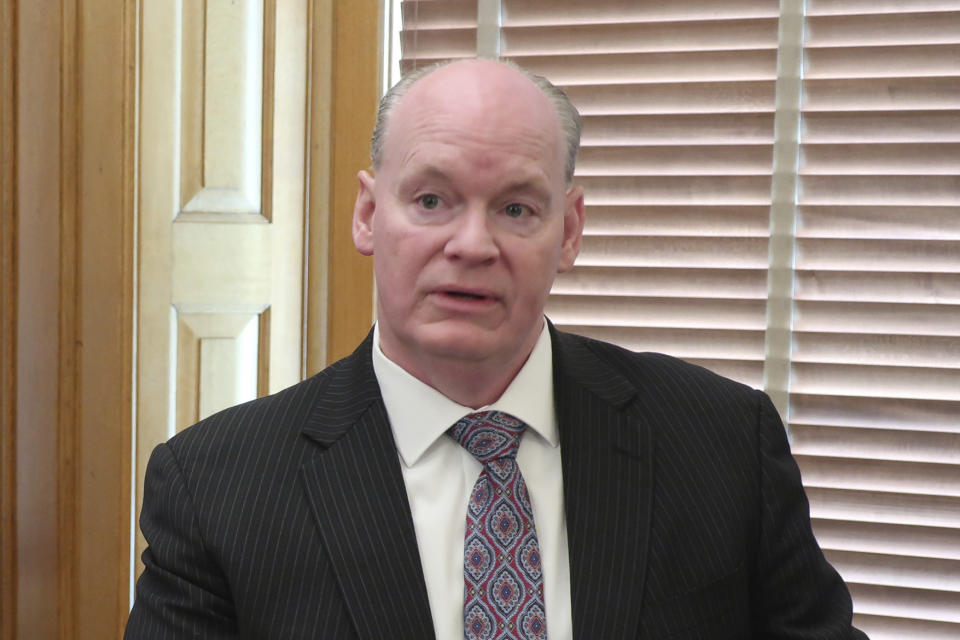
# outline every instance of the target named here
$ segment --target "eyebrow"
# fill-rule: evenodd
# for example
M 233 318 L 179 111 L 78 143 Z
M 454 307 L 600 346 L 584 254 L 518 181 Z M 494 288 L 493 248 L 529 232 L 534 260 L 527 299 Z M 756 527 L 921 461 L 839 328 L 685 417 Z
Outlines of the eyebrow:
M 501 190 L 501 193 L 506 194 L 521 192 L 532 192 L 538 197 L 542 199 L 548 204 L 552 199 L 552 195 L 550 190 L 543 180 L 535 178 L 523 179 L 511 182 L 505 188 Z
M 543 179 L 536 177 L 529 177 L 510 181 L 503 187 L 498 190 L 498 196 L 521 192 L 531 192 L 548 203 L 552 201 L 552 196 L 549 188 Z M 415 184 L 425 179 L 434 179 L 446 182 L 456 182 L 444 169 L 436 165 L 428 164 L 416 170 L 400 182 L 400 191 L 411 188 L 411 184 Z
M 401 178 L 397 185 L 398 193 L 405 194 L 409 191 L 419 188 L 420 183 L 426 180 L 435 180 L 446 183 L 451 181 L 450 176 L 438 167 L 431 165 L 427 165 Z
M 424 167 L 416 169 L 406 178 L 402 182 L 405 183 L 411 180 L 417 180 L 425 178 L 432 178 L 447 181 L 452 180 L 446 172 L 436 165 L 425 165 Z

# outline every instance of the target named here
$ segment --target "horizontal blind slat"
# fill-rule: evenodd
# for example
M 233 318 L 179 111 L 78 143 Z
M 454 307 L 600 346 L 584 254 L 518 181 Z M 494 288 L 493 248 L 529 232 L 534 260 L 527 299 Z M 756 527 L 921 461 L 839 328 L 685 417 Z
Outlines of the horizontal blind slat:
M 552 56 L 513 56 L 504 51 L 504 57 L 514 61 L 533 72 L 548 77 L 556 84 L 563 85 L 607 83 L 646 83 L 775 80 L 776 74 L 776 50 L 744 50 L 739 51 L 660 53 L 596 54 Z
M 904 176 L 882 175 L 875 176 L 849 175 L 803 175 L 800 179 L 799 202 L 803 205 L 835 205 L 850 204 L 859 206 L 874 204 L 880 205 L 901 204 L 907 206 L 923 205 L 941 207 L 960 207 L 960 175 L 908 175 Z
M 938 431 L 950 433 L 960 433 L 960 423 L 956 419 L 960 412 L 960 402 L 942 401 L 926 399 L 910 399 L 879 397 L 856 397 L 828 394 L 806 395 L 798 392 L 791 395 L 791 422 L 795 424 L 812 424 L 864 428 L 890 429 L 900 431 Z
M 605 324 L 585 324 L 564 321 L 563 316 L 548 312 L 551 321 L 569 331 L 615 343 L 635 351 L 644 352 L 651 351 L 664 352 L 681 359 L 717 359 L 761 362 L 763 358 L 763 331 L 734 331 L 727 329 L 722 330 L 661 328 L 629 325 L 625 326 L 613 326 Z M 640 324 L 644 319 L 637 319 Z
M 653 204 L 702 205 L 761 205 L 770 203 L 770 176 L 689 176 L 662 175 L 658 176 L 583 176 L 577 179 L 585 191 L 585 200 L 588 205 L 630 205 Z
M 556 294 L 550 297 L 546 313 L 560 323 L 568 324 L 603 326 L 640 326 L 655 327 L 728 329 L 762 331 L 765 327 L 764 317 L 765 305 L 763 301 L 719 298 L 709 299 L 705 297 L 692 299 L 613 296 L 584 296 Z
M 960 111 L 897 111 L 881 112 L 865 110 L 861 113 L 839 112 L 813 112 L 804 114 L 804 144 L 815 143 L 863 143 L 920 142 L 939 143 L 960 141 Z
M 960 240 L 960 220 L 957 215 L 957 208 L 945 206 L 891 206 L 887 205 L 851 206 L 808 205 L 798 207 L 799 227 L 796 234 L 802 238 L 872 238 L 880 240 L 891 239 Z
M 960 306 L 939 304 L 933 305 L 898 303 L 870 303 L 843 301 L 819 301 L 797 300 L 794 306 L 794 329 L 798 332 L 889 334 L 924 336 L 946 336 L 957 337 L 960 333 L 960 323 L 956 322 Z
M 960 172 L 960 143 L 928 143 L 908 142 L 904 143 L 881 143 L 821 144 L 805 143 L 802 150 L 803 160 L 802 174 L 806 176 L 819 175 L 844 176 L 858 175 L 869 176 L 898 176 L 905 180 L 906 176 L 943 175 L 954 177 Z
M 709 113 L 744 113 L 773 112 L 775 82 L 771 80 L 742 80 L 706 82 L 660 82 L 605 84 L 583 84 L 559 85 L 584 116 L 611 115 Z
M 852 326 L 845 331 L 836 331 L 828 333 L 796 332 L 792 358 L 794 362 L 879 365 L 894 366 L 898 365 L 932 367 L 960 368 L 960 336 L 941 336 L 881 333 L 860 333 Z
M 912 12 L 931 11 L 935 12 L 960 9 L 960 0 L 910 0 L 908 5 L 902 0 L 806 0 L 806 13 L 810 16 L 874 14 L 885 13 L 902 13 L 906 7 Z
M 720 113 L 707 115 L 695 114 L 615 116 L 583 116 L 583 146 L 607 145 L 611 146 L 622 145 L 683 145 L 711 145 L 724 144 L 737 145 L 752 144 L 771 145 L 773 141 L 772 127 L 773 114 L 739 114 Z
M 606 205 L 592 204 L 590 208 L 590 219 L 586 235 L 661 236 L 668 235 L 691 236 L 752 237 L 765 237 L 768 232 L 769 208 L 763 205 L 743 206 L 700 205 L 696 206 L 678 205 Z
M 960 592 L 960 582 L 953 577 L 960 572 L 960 561 L 937 559 L 906 557 L 893 554 L 880 554 L 830 550 L 825 553 L 828 560 L 838 568 L 848 579 L 860 584 L 883 585 L 946 592 Z
M 766 240 L 762 238 L 713 238 L 673 237 L 667 242 L 660 238 L 612 237 L 590 235 L 583 238 L 578 264 L 585 266 L 686 267 L 700 268 L 711 266 L 724 269 L 766 268 Z
M 655 24 L 622 22 L 603 25 L 574 25 L 539 27 L 518 27 L 504 26 L 502 30 L 502 45 L 504 54 L 512 56 L 589 54 L 739 50 L 746 49 L 777 49 L 777 18 L 744 20 L 661 22 Z
M 956 640 L 960 635 L 960 623 L 949 623 L 918 619 L 856 613 L 856 605 L 853 620 L 853 624 L 868 635 L 871 640 L 902 640 L 906 638 L 913 640 Z
M 795 455 L 849 458 L 858 457 L 863 459 L 946 464 L 960 464 L 960 433 L 916 430 L 906 434 L 898 430 L 856 427 L 846 427 L 800 424 L 794 420 L 791 431 L 791 449 Z M 960 532 L 956 533 L 960 541 Z
M 960 401 L 960 370 L 923 367 L 834 364 L 794 362 L 791 368 L 791 393 L 843 395 L 866 397 L 905 398 Z
M 764 300 L 766 296 L 766 274 L 764 269 L 733 269 L 622 267 L 592 267 L 577 265 L 573 270 L 559 275 L 554 285 L 553 293 L 559 295 L 615 295 L 657 297 L 695 297 L 707 292 L 713 297 Z
M 870 553 L 895 554 L 916 557 L 960 560 L 960 530 L 943 527 L 928 527 L 838 520 L 814 519 L 812 523 L 818 540 L 824 549 L 843 551 L 856 551 Z
M 902 45 L 952 43 L 959 41 L 957 35 L 960 30 L 960 11 L 928 12 L 918 13 L 907 12 L 871 15 L 863 14 L 852 16 L 808 16 L 805 37 L 805 47 L 812 48 L 827 46 L 867 46 L 875 44 L 890 45 Z M 903 5 L 909 10 L 909 2 Z
M 796 274 L 794 299 L 803 301 L 860 302 L 885 302 L 903 304 L 933 304 L 960 305 L 960 274 L 915 272 L 882 272 L 801 270 Z M 932 307 L 912 307 L 919 314 L 916 320 L 921 323 L 928 318 L 926 314 Z M 908 307 L 896 307 L 893 312 L 900 312 Z
M 960 68 L 957 75 L 913 78 L 879 77 L 855 79 L 806 79 L 803 107 L 806 112 L 821 111 L 840 111 L 847 110 L 860 112 L 865 110 L 865 105 L 869 105 L 869 110 L 887 111 L 898 110 L 909 110 L 960 109 Z
M 921 496 L 897 492 L 861 491 L 842 489 L 810 487 L 807 491 L 812 518 L 889 524 L 960 528 L 960 499 L 947 496 Z
M 776 18 L 779 14 L 779 3 L 775 0 L 726 0 L 720 4 L 712 0 L 679 0 L 667 3 L 644 0 L 606 0 L 585 3 L 581 0 L 502 0 L 503 23 L 510 26 L 529 25 L 599 24 L 625 21 L 644 22 L 715 19 Z
M 859 613 L 916 619 L 923 618 L 934 621 L 960 623 L 960 595 L 952 591 L 938 591 L 863 584 L 853 582 L 848 585 L 854 599 L 855 609 Z
M 845 458 L 795 454 L 796 459 L 803 475 L 805 486 L 810 487 L 870 491 L 884 491 L 927 496 L 944 496 L 960 498 L 960 476 L 955 473 L 956 465 L 949 463 L 927 463 L 881 460 L 867 460 L 854 457 Z
M 630 146 L 585 146 L 581 149 L 578 161 L 578 175 L 582 177 L 597 176 L 625 176 L 629 177 L 679 175 L 692 176 L 701 175 L 712 176 L 747 175 L 752 176 L 769 175 L 772 147 L 767 145 L 736 146 L 732 145 L 670 146 L 658 146 L 654 145 L 641 148 Z
M 924 271 L 938 273 L 960 273 L 960 242 L 949 240 L 899 240 L 885 239 L 867 243 L 849 239 L 821 238 L 800 238 L 797 243 L 797 265 L 799 269 L 827 269 L 877 271 Z
M 805 50 L 804 80 L 829 79 L 919 77 L 956 77 L 960 58 L 960 44 L 937 45 L 831 47 Z

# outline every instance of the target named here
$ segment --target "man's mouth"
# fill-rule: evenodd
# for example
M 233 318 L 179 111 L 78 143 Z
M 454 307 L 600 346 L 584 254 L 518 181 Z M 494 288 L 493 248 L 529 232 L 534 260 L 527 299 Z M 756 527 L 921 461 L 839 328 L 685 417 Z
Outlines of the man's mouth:
M 462 299 L 475 300 L 482 300 L 487 298 L 487 296 L 460 291 L 446 291 L 447 295 L 458 298 Z
M 494 292 L 482 287 L 464 287 L 456 285 L 440 286 L 435 289 L 436 293 L 448 299 L 453 300 L 475 303 L 489 303 L 498 299 Z

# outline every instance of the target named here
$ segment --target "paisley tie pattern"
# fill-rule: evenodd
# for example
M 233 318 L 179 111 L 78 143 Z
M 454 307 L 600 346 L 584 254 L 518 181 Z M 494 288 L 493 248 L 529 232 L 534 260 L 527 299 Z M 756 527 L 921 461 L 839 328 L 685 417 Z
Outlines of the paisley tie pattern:
M 505 412 L 487 411 L 470 414 L 459 421 L 446 432 L 482 463 L 483 468 L 471 494 L 467 508 L 464 550 L 464 640 L 545 640 L 547 636 L 540 551 L 528 492 L 516 461 L 520 441 L 527 424 Z

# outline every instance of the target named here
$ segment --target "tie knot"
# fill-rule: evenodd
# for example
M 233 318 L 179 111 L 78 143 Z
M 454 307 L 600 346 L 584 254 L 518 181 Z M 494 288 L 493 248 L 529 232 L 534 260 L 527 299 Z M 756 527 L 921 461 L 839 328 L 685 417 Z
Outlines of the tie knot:
M 476 458 L 481 463 L 486 464 L 493 460 L 516 457 L 521 438 L 527 425 L 523 421 L 508 413 L 496 411 L 484 411 L 470 414 L 462 418 L 447 430 L 448 434 Z

